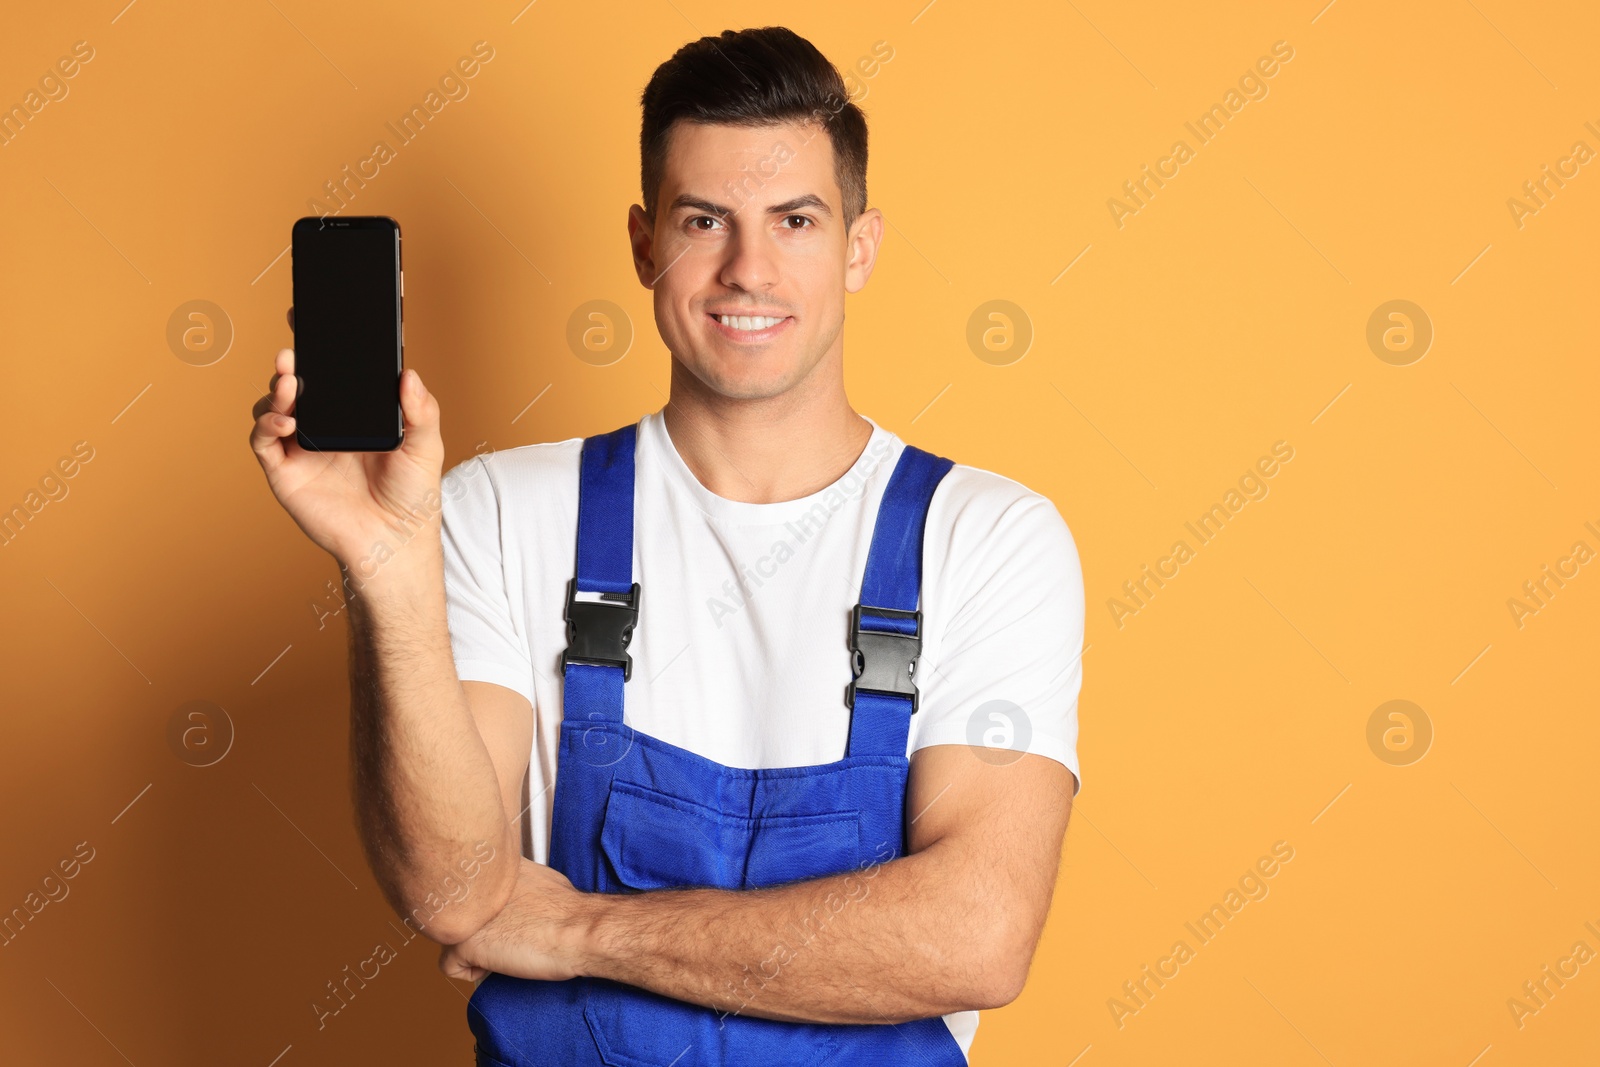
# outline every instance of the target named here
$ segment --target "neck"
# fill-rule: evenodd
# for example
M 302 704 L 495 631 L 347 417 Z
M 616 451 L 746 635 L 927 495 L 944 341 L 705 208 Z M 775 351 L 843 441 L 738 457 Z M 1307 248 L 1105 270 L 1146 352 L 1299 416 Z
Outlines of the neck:
M 863 453 L 873 429 L 851 406 L 843 388 L 842 375 L 814 376 L 780 395 L 760 398 L 731 398 L 711 391 L 674 357 L 670 399 L 663 409 L 664 422 L 675 449 L 701 484 L 721 498 L 748 503 L 777 503 L 813 494 L 841 478 Z

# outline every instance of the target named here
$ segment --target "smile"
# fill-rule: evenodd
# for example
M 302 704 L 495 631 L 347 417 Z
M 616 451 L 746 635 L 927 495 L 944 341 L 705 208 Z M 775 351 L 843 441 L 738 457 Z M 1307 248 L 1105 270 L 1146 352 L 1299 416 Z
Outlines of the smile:
M 792 317 L 717 315 L 708 313 L 707 317 L 715 326 L 718 332 L 731 339 L 741 341 L 765 341 L 777 336 L 793 322 Z

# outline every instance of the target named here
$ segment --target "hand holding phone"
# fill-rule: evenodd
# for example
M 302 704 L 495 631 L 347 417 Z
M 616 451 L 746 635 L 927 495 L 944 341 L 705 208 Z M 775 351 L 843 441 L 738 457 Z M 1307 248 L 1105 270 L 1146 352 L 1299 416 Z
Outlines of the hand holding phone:
M 362 562 L 373 558 L 375 546 L 386 545 L 393 551 L 424 527 L 437 530 L 444 450 L 440 433 L 440 406 L 413 368 L 401 372 L 397 385 L 402 441 L 391 451 L 319 451 L 303 447 L 297 434 L 300 381 L 296 374 L 296 349 L 284 348 L 278 352 L 268 392 L 255 403 L 250 444 L 277 499 L 305 533 L 344 566 L 360 571 Z M 289 325 L 304 328 L 304 317 L 291 308 Z

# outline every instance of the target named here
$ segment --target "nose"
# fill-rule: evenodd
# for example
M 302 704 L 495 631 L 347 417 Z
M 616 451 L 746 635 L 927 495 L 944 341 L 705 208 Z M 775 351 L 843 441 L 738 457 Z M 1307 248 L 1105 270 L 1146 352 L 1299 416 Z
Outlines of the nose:
M 772 288 L 779 280 L 778 260 L 771 235 L 755 220 L 741 218 L 731 240 L 724 246 L 726 258 L 720 273 L 720 279 L 727 287 L 757 293 Z

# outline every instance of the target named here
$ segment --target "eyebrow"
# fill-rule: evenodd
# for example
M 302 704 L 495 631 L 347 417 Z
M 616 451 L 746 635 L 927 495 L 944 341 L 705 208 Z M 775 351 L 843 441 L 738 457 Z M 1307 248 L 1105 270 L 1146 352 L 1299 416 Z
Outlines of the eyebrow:
M 776 215 L 789 214 L 804 208 L 811 208 L 830 218 L 833 214 L 827 203 L 816 194 L 805 194 L 766 209 L 768 214 Z M 687 194 L 681 194 L 671 203 L 670 210 L 674 212 L 684 208 L 701 211 L 721 217 L 726 217 L 734 212 L 731 208 Z

